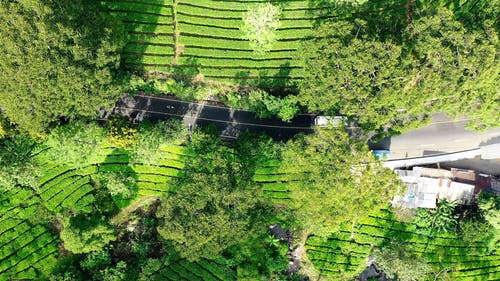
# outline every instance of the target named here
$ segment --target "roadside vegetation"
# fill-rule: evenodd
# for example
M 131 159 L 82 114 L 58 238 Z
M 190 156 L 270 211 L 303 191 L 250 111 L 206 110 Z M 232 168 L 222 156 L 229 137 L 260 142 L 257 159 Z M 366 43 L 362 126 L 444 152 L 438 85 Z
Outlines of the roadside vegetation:
M 499 0 L 424 1 L 402 0 L 378 1 L 305 0 L 291 1 L 129 0 L 21 0 L 0 2 L 0 29 L 2 52 L 0 56 L 0 280 L 114 280 L 204 280 L 208 281 L 253 280 L 356 280 L 371 259 L 393 280 L 500 280 L 500 197 L 482 192 L 471 207 L 459 206 L 454 202 L 440 201 L 435 209 L 408 210 L 389 206 L 390 199 L 405 189 L 397 176 L 374 157 L 367 145 L 367 135 L 378 137 L 396 134 L 423 125 L 433 112 L 443 112 L 453 117 L 467 116 L 470 129 L 481 130 L 500 126 Z M 185 101 L 206 101 L 251 111 L 261 118 L 278 117 L 287 122 L 300 112 L 347 116 L 346 123 L 315 128 L 310 135 L 298 135 L 286 142 L 244 132 L 232 142 L 221 142 L 216 126 L 196 127 L 193 131 L 176 118 L 155 122 L 131 122 L 130 117 L 111 114 L 98 122 L 99 109 L 111 109 L 121 95 L 172 95 Z M 352 123 L 360 133 L 352 134 Z

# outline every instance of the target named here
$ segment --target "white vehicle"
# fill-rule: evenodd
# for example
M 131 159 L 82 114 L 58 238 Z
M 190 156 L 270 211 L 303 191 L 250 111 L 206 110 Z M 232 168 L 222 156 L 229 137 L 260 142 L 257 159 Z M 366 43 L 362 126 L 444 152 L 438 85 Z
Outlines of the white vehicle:
M 314 124 L 317 126 L 321 127 L 325 127 L 329 124 L 330 124 L 334 127 L 338 127 L 342 125 L 342 124 L 346 124 L 347 120 L 348 119 L 344 116 L 317 116 L 314 120 Z

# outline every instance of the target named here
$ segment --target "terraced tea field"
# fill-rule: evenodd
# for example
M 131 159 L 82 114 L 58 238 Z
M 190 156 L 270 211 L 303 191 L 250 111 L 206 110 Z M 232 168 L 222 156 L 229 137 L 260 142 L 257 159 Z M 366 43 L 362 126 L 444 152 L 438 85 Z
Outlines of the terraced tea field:
M 313 236 L 309 238 L 306 244 L 308 257 L 326 280 L 343 280 L 343 274 L 354 273 L 360 269 L 364 269 L 368 257 L 373 247 L 379 247 L 392 240 L 408 244 L 410 249 L 419 255 L 423 255 L 436 272 L 446 268 L 450 269 L 452 280 L 500 280 L 500 251 L 489 253 L 485 243 L 477 243 L 469 244 L 460 240 L 456 235 L 444 234 L 430 236 L 422 230 L 418 229 L 415 224 L 397 222 L 388 210 L 382 210 L 360 221 L 355 233 L 353 242 L 351 239 L 351 227 L 343 227 L 340 233 L 334 234 L 325 240 Z M 270 160 L 260 164 L 256 170 L 253 180 L 261 184 L 264 196 L 279 204 L 287 204 L 291 199 L 288 184 L 292 181 L 301 181 L 301 175 L 280 167 L 280 160 Z
M 410 250 L 425 257 L 431 267 L 437 272 L 445 268 L 450 270 L 450 280 L 473 281 L 500 280 L 500 254 L 498 250 L 490 254 L 485 243 L 467 243 L 460 240 L 456 235 L 444 234 L 430 236 L 420 230 L 413 224 L 397 222 L 388 211 L 384 210 L 370 216 L 359 222 L 360 226 L 356 230 L 353 241 L 350 240 L 351 236 L 350 228 L 345 227 L 340 233 L 330 236 L 326 241 L 313 236 L 309 238 L 306 245 L 308 257 L 323 276 L 337 280 L 342 274 L 356 271 L 360 266 L 364 267 L 366 260 L 373 246 L 380 246 L 392 240 L 405 243 Z
M 123 65 L 127 68 L 139 70 L 157 70 L 181 73 L 191 76 L 198 76 L 206 79 L 241 84 L 250 84 L 265 87 L 278 87 L 289 86 L 303 77 L 303 67 L 301 57 L 297 52 L 301 41 L 311 37 L 311 29 L 318 19 L 339 16 L 332 15 L 332 6 L 318 6 L 317 2 L 304 0 L 282 1 L 275 1 L 275 5 L 280 5 L 282 12 L 280 19 L 281 24 L 276 33 L 277 41 L 270 52 L 263 55 L 256 54 L 240 29 L 243 25 L 242 16 L 248 9 L 266 1 L 166 0 L 106 0 L 106 4 L 110 13 L 123 20 L 127 27 L 129 38 L 123 56 Z M 387 9 L 395 9 L 399 11 L 405 1 L 392 1 Z
M 131 173 L 135 179 L 135 198 L 146 195 L 159 195 L 168 193 L 171 188 L 170 181 L 175 177 L 183 177 L 182 171 L 185 155 L 183 147 L 175 145 L 163 145 L 161 149 L 161 157 L 156 165 L 131 164 L 128 152 L 122 149 L 108 148 L 99 161 L 83 167 L 73 167 L 53 163 L 44 158 L 44 152 L 40 152 L 35 158 L 45 169 L 44 173 L 38 178 L 39 186 L 38 191 L 17 188 L 10 192 L 0 194 L 0 280 L 18 279 L 38 279 L 43 272 L 49 272 L 56 264 L 58 253 L 57 246 L 59 242 L 57 235 L 49 230 L 45 222 L 35 222 L 31 221 L 38 211 L 44 208 L 55 213 L 61 214 L 67 209 L 84 213 L 93 211 L 91 205 L 95 200 L 94 195 L 95 191 L 90 177 L 100 172 L 120 172 Z M 130 202 L 118 202 L 125 206 Z
M 204 259 L 197 262 L 190 262 L 184 259 L 174 258 L 165 258 L 161 261 L 162 265 L 155 275 L 156 278 L 162 278 L 153 280 L 187 281 L 232 281 L 237 280 L 235 271 L 222 263 L 224 261 L 211 261 Z
M 56 235 L 53 233 L 43 224 L 33 221 L 41 207 L 41 200 L 32 190 L 22 189 L 21 188 L 0 194 L 0 280 L 13 280 L 34 279 L 50 272 L 50 270 L 55 264 L 58 253 L 57 245 L 59 241 Z
M 263 193 L 264 196 L 270 199 L 275 203 L 282 203 L 286 204 L 291 199 L 289 190 L 287 186 L 290 181 L 296 181 L 302 178 L 300 173 L 294 173 L 291 171 L 289 171 L 280 166 L 280 160 L 271 160 L 260 164 L 257 168 L 254 175 L 253 180 L 256 182 L 261 184 Z
M 186 155 L 183 147 L 175 145 L 163 145 L 160 149 L 161 156 L 155 165 L 146 165 L 139 163 L 132 163 L 128 153 L 125 149 L 108 148 L 106 153 L 101 156 L 101 161 L 92 164 L 84 167 L 68 167 L 63 165 L 47 169 L 47 173 L 42 176 L 40 180 L 41 184 L 41 197 L 50 205 L 49 209 L 55 211 L 61 209 L 66 205 L 81 208 L 83 212 L 88 203 L 93 202 L 92 189 L 90 185 L 90 176 L 99 172 L 119 172 L 129 174 L 134 180 L 134 187 L 136 197 L 148 195 L 160 195 L 168 192 L 171 188 L 169 184 L 172 178 L 183 176 L 182 171 Z
M 179 73 L 192 77 L 196 76 L 200 79 L 226 82 L 243 85 L 249 84 L 266 88 L 285 87 L 290 86 L 302 78 L 304 70 L 299 49 L 301 41 L 311 38 L 311 28 L 320 21 L 345 19 L 368 14 L 375 16 L 388 17 L 395 15 L 405 19 L 407 0 L 367 1 L 362 6 L 342 5 L 343 1 L 335 2 L 304 0 L 284 0 L 271 2 L 281 7 L 280 26 L 276 32 L 277 40 L 270 51 L 262 55 L 256 54 L 241 30 L 243 23 L 242 16 L 249 8 L 270 1 L 260 0 L 104 0 L 108 12 L 125 22 L 129 38 L 123 54 L 123 66 L 128 69 L 137 70 L 156 70 Z M 444 6 L 465 11 L 473 11 L 481 8 L 485 1 L 462 0 L 458 1 L 440 0 L 428 0 L 417 4 L 424 5 Z

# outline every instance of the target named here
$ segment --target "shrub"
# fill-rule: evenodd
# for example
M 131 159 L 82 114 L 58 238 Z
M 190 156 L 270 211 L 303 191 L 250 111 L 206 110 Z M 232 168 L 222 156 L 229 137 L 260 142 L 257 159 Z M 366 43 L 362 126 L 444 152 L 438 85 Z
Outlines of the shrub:
M 413 220 L 415 218 L 416 214 L 416 210 L 414 209 L 406 208 L 402 206 L 395 206 L 397 207 L 393 207 L 392 211 L 394 216 L 397 221 L 402 222 L 409 222 Z
M 107 135 L 107 140 L 111 146 L 118 148 L 123 148 L 128 149 L 132 147 L 136 142 L 138 138 L 138 134 L 137 130 L 133 124 L 125 116 L 113 115 L 109 117 L 107 127 L 108 130 Z

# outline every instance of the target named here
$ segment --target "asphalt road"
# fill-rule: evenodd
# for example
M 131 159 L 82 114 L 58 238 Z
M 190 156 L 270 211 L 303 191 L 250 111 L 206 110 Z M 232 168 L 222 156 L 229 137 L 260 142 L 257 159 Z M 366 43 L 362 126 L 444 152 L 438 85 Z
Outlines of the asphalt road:
M 299 133 L 312 133 L 315 115 L 309 114 L 299 115 L 288 123 L 275 118 L 263 119 L 258 118 L 251 112 L 210 105 L 185 102 L 166 97 L 136 96 L 122 99 L 116 106 L 113 112 L 129 116 L 139 116 L 139 120 L 144 118 L 154 121 L 175 117 L 181 119 L 186 126 L 190 124 L 194 127 L 201 125 L 215 124 L 222 137 L 228 139 L 235 138 L 244 131 L 257 132 L 264 132 L 277 140 L 287 140 Z M 441 114 L 435 114 L 428 126 L 408 132 L 398 136 L 387 138 L 376 144 L 371 145 L 371 149 L 388 149 L 392 152 L 390 159 L 399 159 L 411 157 L 415 157 L 473 149 L 486 144 L 500 143 L 500 128 L 487 131 L 483 133 L 472 132 L 465 129 L 467 119 L 462 119 L 454 121 Z
M 166 97 L 138 96 L 123 99 L 117 103 L 113 112 L 129 116 L 137 116 L 154 121 L 175 117 L 181 119 L 187 127 L 190 123 L 194 128 L 198 125 L 203 125 L 214 124 L 220 132 L 222 137 L 230 139 L 238 137 L 239 134 L 246 131 L 258 133 L 263 132 L 275 139 L 280 140 L 287 140 L 299 133 L 309 133 L 313 132 L 314 115 L 307 114 L 298 116 L 289 122 L 284 122 L 276 118 L 269 118 L 263 119 L 257 118 L 253 112 L 241 110 L 235 110 L 224 107 L 180 101 Z
M 453 121 L 443 114 L 435 114 L 432 118 L 431 123 L 427 126 L 407 132 L 401 135 L 386 139 L 379 143 L 383 147 L 385 142 L 386 146 L 390 147 L 391 153 L 390 159 L 398 159 L 410 157 L 417 157 L 437 154 L 454 152 L 477 148 L 484 145 L 500 143 L 500 128 L 490 130 L 480 133 L 470 131 L 465 129 L 468 120 L 464 118 Z

